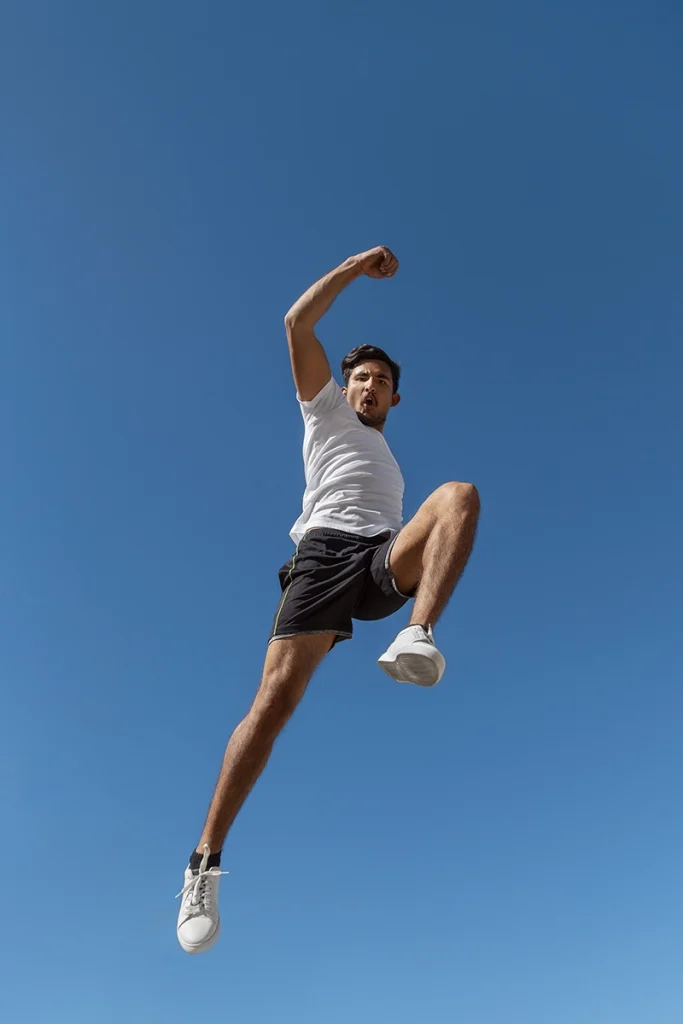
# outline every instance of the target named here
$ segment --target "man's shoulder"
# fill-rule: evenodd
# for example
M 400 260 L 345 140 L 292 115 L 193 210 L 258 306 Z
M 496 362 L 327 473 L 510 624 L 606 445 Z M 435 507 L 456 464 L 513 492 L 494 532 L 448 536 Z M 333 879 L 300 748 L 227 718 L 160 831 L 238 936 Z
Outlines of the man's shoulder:
M 317 418 L 325 414 L 331 413 L 337 410 L 350 409 L 342 390 L 332 375 L 328 381 L 312 399 L 305 401 L 296 395 L 305 420 L 309 418 Z

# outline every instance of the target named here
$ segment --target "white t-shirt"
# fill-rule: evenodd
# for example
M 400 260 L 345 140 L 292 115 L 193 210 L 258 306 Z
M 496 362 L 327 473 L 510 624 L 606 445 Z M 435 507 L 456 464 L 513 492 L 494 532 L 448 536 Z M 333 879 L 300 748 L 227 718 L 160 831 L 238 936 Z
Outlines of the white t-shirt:
M 382 433 L 361 423 L 334 379 L 330 380 L 311 401 L 299 401 L 305 425 L 303 451 L 306 485 L 303 501 L 303 512 L 292 528 L 290 535 L 296 545 L 311 527 L 326 527 L 366 536 L 371 536 L 388 530 L 395 534 L 401 529 L 404 482 L 400 469 Z

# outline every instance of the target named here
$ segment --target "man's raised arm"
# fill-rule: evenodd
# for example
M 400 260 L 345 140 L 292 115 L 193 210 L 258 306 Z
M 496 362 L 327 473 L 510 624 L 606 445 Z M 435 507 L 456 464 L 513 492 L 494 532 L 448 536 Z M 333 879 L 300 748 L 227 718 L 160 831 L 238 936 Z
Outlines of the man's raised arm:
M 299 398 L 304 401 L 311 401 L 327 383 L 332 375 L 324 349 L 315 334 L 315 326 L 344 288 L 359 276 L 365 275 L 375 278 L 386 278 L 394 276 L 398 268 L 398 261 L 388 248 L 380 246 L 350 258 L 311 286 L 297 301 L 285 316 L 285 324 L 294 379 Z

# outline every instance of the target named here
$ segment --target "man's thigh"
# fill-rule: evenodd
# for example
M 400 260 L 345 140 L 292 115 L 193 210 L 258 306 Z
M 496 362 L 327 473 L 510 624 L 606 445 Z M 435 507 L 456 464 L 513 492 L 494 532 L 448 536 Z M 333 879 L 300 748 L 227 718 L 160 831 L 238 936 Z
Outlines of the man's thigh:
M 389 566 L 398 589 L 402 593 L 407 594 L 414 593 L 420 581 L 422 573 L 424 548 L 437 519 L 438 511 L 438 502 L 434 493 L 422 504 L 413 518 L 405 525 L 396 538 L 392 546 L 389 558 Z
M 410 521 L 405 525 L 396 538 L 390 553 L 389 564 L 398 588 L 402 593 L 409 594 L 414 592 L 420 581 L 422 573 L 424 549 L 431 533 L 440 517 L 451 515 L 458 506 L 467 502 L 473 489 L 471 484 L 450 481 L 437 488 L 424 502 Z
M 275 638 L 268 644 L 264 666 L 264 673 L 274 671 L 284 674 L 313 672 L 330 650 L 337 636 L 332 632 L 315 634 L 305 634 L 282 638 Z

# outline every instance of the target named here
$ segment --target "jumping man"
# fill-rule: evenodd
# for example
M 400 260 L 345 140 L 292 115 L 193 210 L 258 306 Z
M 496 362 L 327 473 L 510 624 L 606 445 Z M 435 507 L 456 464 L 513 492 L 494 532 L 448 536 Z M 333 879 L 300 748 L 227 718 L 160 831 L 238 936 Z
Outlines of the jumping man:
M 186 869 L 177 929 L 180 946 L 189 953 L 203 952 L 215 942 L 219 931 L 218 894 L 221 850 L 232 823 L 267 762 L 274 743 L 300 701 L 316 668 L 336 643 L 352 637 L 352 621 L 386 618 L 414 598 L 410 621 L 379 660 L 380 667 L 394 680 L 430 688 L 441 679 L 446 661 L 435 644 L 432 631 L 464 569 L 473 544 L 479 511 L 478 491 L 471 483 L 446 482 L 430 495 L 410 522 L 402 526 L 403 477 L 383 435 L 387 415 L 399 402 L 399 367 L 382 349 L 367 345 L 355 348 L 342 360 L 343 389 L 333 379 L 324 349 L 315 334 L 315 326 L 343 289 L 362 274 L 377 279 L 394 277 L 399 263 L 391 251 L 382 245 L 347 260 L 308 289 L 284 317 L 294 380 L 305 426 L 303 451 L 306 483 L 302 513 L 290 532 L 297 550 L 279 572 L 282 594 L 268 645 L 261 683 L 249 712 L 235 730 L 229 742 L 201 838 Z

